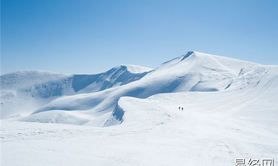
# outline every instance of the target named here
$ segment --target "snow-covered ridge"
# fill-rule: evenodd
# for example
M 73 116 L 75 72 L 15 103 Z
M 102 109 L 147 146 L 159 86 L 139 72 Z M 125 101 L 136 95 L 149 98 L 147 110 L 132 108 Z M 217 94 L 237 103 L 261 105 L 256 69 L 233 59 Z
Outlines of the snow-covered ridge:
M 148 72 L 152 70 L 152 68 L 141 66 L 137 65 L 123 64 L 118 67 L 122 68 L 120 67 L 127 68 L 125 69 L 131 73 L 141 73 Z
M 122 65 L 113 68 L 105 72 L 97 74 L 78 74 L 66 75 L 49 72 L 39 71 L 20 71 L 12 73 L 8 73 L 0 76 L 1 84 L 1 99 L 3 112 L 1 113 L 2 117 L 13 116 L 17 116 L 15 113 L 18 108 L 25 109 L 20 111 L 22 113 L 28 112 L 30 113 L 36 110 L 38 107 L 48 103 L 53 100 L 60 97 L 65 96 L 83 93 L 88 93 L 100 91 L 114 87 L 120 86 L 139 79 L 142 77 L 151 69 L 143 67 L 130 65 Z M 130 72 L 131 68 L 134 72 Z
M 109 70 L 105 72 L 97 74 L 74 74 L 68 75 L 51 72 L 39 71 L 19 71 L 5 74 L 0 76 L 1 84 L 1 89 L 21 90 L 26 89 L 40 85 L 41 86 L 50 86 L 46 84 L 73 84 L 69 86 L 76 92 L 83 90 L 83 92 L 86 92 L 85 88 L 90 85 L 92 91 L 97 91 L 112 87 L 116 85 L 122 85 L 134 80 L 138 79 L 144 75 L 152 69 L 145 67 L 134 65 L 120 65 Z M 97 87 L 97 85 L 91 85 L 94 83 L 102 83 L 101 87 Z
M 27 87 L 34 86 L 32 85 L 38 84 L 49 81 L 62 79 L 68 76 L 64 74 L 53 73 L 53 72 L 25 70 L 23 71 L 19 71 L 11 73 L 4 74 L 0 76 L 1 84 L 1 89 L 21 89 Z

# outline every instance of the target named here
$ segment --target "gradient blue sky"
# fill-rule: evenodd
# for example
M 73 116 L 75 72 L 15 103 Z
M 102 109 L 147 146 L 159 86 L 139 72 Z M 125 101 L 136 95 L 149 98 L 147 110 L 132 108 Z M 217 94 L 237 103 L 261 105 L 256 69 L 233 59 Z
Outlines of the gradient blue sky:
M 206 0 L 202 1 L 152 0 L 25 0 L 1 0 L 1 34 L 2 44 L 1 55 L 2 63 L 1 67 L 3 73 L 26 69 L 35 69 L 67 73 L 95 73 L 103 71 L 120 64 L 135 64 L 155 67 L 165 61 L 181 55 L 188 50 L 193 50 L 215 54 L 266 64 L 278 64 L 278 0 L 240 0 L 220 1 Z

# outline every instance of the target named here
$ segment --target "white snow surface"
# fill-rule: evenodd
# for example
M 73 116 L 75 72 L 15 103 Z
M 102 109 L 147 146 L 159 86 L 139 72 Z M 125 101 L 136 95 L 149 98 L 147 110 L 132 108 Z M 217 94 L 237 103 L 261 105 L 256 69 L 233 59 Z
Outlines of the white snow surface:
M 120 66 L 126 66 L 128 71 L 132 73 L 141 73 L 148 72 L 152 70 L 152 68 L 142 66 L 136 65 L 124 64 Z
M 47 72 L 35 71 L 23 71 L 1 75 L 1 93 L 0 97 L 2 110 L 1 115 L 2 118 L 17 117 L 25 116 L 35 111 L 44 105 L 58 98 L 65 96 L 71 96 L 76 94 L 80 94 L 96 92 L 114 87 L 118 87 L 139 79 L 146 75 L 150 69 L 145 67 L 142 67 L 134 65 L 121 65 L 99 74 L 83 74 L 65 75 Z M 130 72 L 131 69 L 135 71 Z
M 235 158 L 256 159 L 272 158 L 278 163 L 278 148 L 278 67 L 257 64 L 214 55 L 190 51 L 184 55 L 164 63 L 155 69 L 146 69 L 121 65 L 99 75 L 79 75 L 74 77 L 66 75 L 51 77 L 51 81 L 44 81 L 24 86 L 24 91 L 33 87 L 33 91 L 28 91 L 27 95 L 21 91 L 20 81 L 14 81 L 13 86 L 1 86 L 1 113 L 3 118 L 1 122 L 1 159 L 2 165 L 19 165 L 23 166 L 52 165 L 113 165 L 163 166 L 173 165 L 222 166 L 235 165 Z M 7 81 L 1 75 L 1 83 L 12 81 Z M 60 91 L 57 94 L 57 86 Z

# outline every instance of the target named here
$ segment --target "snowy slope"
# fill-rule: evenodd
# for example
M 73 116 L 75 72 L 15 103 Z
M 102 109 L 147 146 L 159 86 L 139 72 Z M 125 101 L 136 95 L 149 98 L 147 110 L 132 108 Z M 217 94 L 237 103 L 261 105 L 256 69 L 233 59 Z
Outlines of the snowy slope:
M 30 113 L 34 111 L 41 106 L 46 104 L 55 99 L 63 96 L 100 91 L 108 88 L 120 86 L 139 79 L 152 69 L 144 67 L 133 65 L 122 65 L 113 68 L 103 73 L 97 74 L 90 74 L 83 75 L 79 74 L 71 75 L 65 75 L 47 72 L 33 71 L 23 71 L 1 75 L 0 79 L 1 81 L 1 102 L 2 112 L 1 117 L 16 116 L 20 114 Z
M 34 114 L 40 114 L 43 112 L 54 110 L 59 110 L 65 114 L 72 112 L 77 112 L 87 118 L 88 123 L 86 124 L 101 126 L 107 126 L 121 123 L 123 112 L 119 110 L 117 104 L 119 99 L 124 96 L 128 96 L 140 98 L 145 98 L 160 93 L 183 92 L 191 91 L 208 92 L 216 92 L 229 91 L 254 88 L 263 83 L 263 81 L 267 82 L 270 80 L 264 80 L 265 77 L 276 77 L 276 67 L 266 66 L 219 56 L 206 54 L 197 52 L 188 52 L 187 54 L 164 63 L 160 66 L 147 74 L 139 80 L 118 87 L 92 93 L 80 94 L 69 96 L 61 97 L 36 110 L 36 112 L 29 117 L 28 117 L 23 120 L 29 121 L 31 118 L 33 122 L 36 115 L 36 121 L 40 121 L 40 116 Z M 273 71 L 274 73 L 270 76 L 269 73 Z M 41 118 L 45 118 L 43 114 Z
M 272 158 L 278 163 L 278 102 L 278 66 L 267 66 L 224 57 L 196 52 L 190 52 L 165 63 L 153 70 L 145 70 L 135 68 L 119 66 L 110 70 L 103 75 L 98 77 L 102 81 L 95 81 L 88 75 L 81 77 L 76 77 L 77 84 L 80 89 L 75 91 L 71 82 L 68 87 L 72 89 L 71 94 L 62 94 L 42 104 L 35 100 L 33 104 L 37 105 L 36 109 L 28 109 L 30 113 L 19 117 L 1 120 L 2 165 L 20 165 L 24 166 L 51 165 L 55 166 L 62 165 L 72 166 L 77 165 L 97 165 L 128 166 L 132 165 L 141 166 L 187 165 L 206 166 L 226 166 L 235 165 L 235 158 L 245 158 L 247 163 L 249 159 L 259 159 Z M 142 76 L 129 80 L 135 74 L 142 75 L 136 71 L 143 72 Z M 104 80 L 111 81 L 111 86 L 104 86 Z M 49 90 L 49 83 L 43 83 Z M 177 108 L 184 107 L 182 111 Z M 14 111 L 18 113 L 23 110 Z
M 225 166 L 235 165 L 235 158 L 254 159 L 274 158 L 277 163 L 278 147 L 278 122 L 277 86 L 277 70 L 266 77 L 267 81 L 255 88 L 232 91 L 210 92 L 186 92 L 158 94 L 145 99 L 130 97 L 121 97 L 118 103 L 119 107 L 124 111 L 123 122 L 119 125 L 104 128 L 70 125 L 61 125 L 7 121 L 2 122 L 4 128 L 2 137 L 3 141 L 3 165 L 10 165 L 69 165 L 96 165 L 151 166 L 155 165 L 162 166 L 166 165 Z M 179 106 L 185 107 L 183 111 L 178 110 Z M 274 79 L 272 74 L 276 75 Z

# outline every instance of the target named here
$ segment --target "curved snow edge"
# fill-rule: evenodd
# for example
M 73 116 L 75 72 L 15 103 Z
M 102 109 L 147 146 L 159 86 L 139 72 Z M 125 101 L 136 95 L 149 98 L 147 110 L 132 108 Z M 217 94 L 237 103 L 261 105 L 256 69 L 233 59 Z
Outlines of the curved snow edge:
M 111 119 L 110 117 L 109 119 L 105 121 L 104 126 L 106 126 L 106 127 L 118 124 L 121 124 L 123 122 L 123 118 L 125 111 L 121 108 L 119 104 L 119 99 L 112 113 Z

